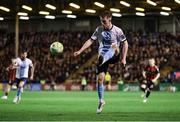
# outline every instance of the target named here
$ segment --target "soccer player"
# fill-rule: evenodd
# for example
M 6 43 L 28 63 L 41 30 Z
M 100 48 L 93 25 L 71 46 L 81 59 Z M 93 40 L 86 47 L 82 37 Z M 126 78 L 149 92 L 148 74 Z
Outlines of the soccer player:
M 146 79 L 142 81 L 144 82 L 142 82 L 140 88 L 141 86 L 141 89 L 144 93 L 145 94 L 141 96 L 144 97 L 143 103 L 144 101 L 144 103 L 147 102 L 149 96 L 151 92 L 151 90 L 152 90 L 160 75 L 158 67 L 155 65 L 155 60 L 152 58 L 148 60 L 148 64 L 144 71 L 142 72 L 143 76 L 144 79 Z
M 17 65 L 16 76 L 17 84 L 18 88 L 17 93 L 14 99 L 13 100 L 14 103 L 16 103 L 20 102 L 21 98 L 21 94 L 23 90 L 23 88 L 26 83 L 28 79 L 29 66 L 30 68 L 31 66 L 31 73 L 30 80 L 34 79 L 33 78 L 34 72 L 34 67 L 32 61 L 28 58 L 27 57 L 27 50 L 23 50 L 21 53 L 21 57 L 16 59 L 16 67 Z
M 11 64 L 5 69 L 8 71 L 8 78 L 9 76 L 8 82 L 5 88 L 4 92 L 4 96 L 1 97 L 1 99 L 6 100 L 8 99 L 8 95 L 11 89 L 11 87 L 13 84 L 15 80 L 16 70 L 15 64 L 16 64 L 15 60 L 13 57 L 11 60 Z
M 74 56 L 77 56 L 81 54 L 82 52 L 93 44 L 93 42 L 97 40 L 99 43 L 98 57 L 97 70 L 97 88 L 99 100 L 99 104 L 97 109 L 97 113 L 101 113 L 105 104 L 104 97 L 104 87 L 103 83 L 104 81 L 105 75 L 107 71 L 109 64 L 113 64 L 119 61 L 120 55 L 120 43 L 123 43 L 122 56 L 121 62 L 125 67 L 126 61 L 126 57 L 128 49 L 128 43 L 125 36 L 120 28 L 112 24 L 111 19 L 112 21 L 112 14 L 108 11 L 104 11 L 100 16 L 100 20 L 102 25 L 97 27 L 91 38 L 87 40 L 81 48 L 81 49 L 75 52 L 74 51 Z

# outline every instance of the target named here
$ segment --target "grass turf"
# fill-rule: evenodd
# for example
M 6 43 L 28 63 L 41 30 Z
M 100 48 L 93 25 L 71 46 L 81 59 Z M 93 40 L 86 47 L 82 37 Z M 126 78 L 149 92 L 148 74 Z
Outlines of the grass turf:
M 149 101 L 147 103 L 143 103 L 140 96 L 140 92 L 105 92 L 105 96 L 106 104 L 104 108 L 103 113 L 99 114 L 96 114 L 96 109 L 98 104 L 97 99 L 97 92 L 48 92 L 50 91 L 42 92 L 29 92 L 25 91 L 23 94 L 22 101 L 18 104 L 13 104 L 12 102 L 15 92 L 11 92 L 11 93 L 7 101 L 0 100 L 0 120 L 14 120 L 18 121 L 22 120 L 26 121 L 37 120 L 43 120 L 50 121 L 54 120 L 69 121 L 152 121 L 156 120 L 156 121 L 160 120 L 171 121 L 180 120 L 180 92 L 175 93 L 159 92 L 153 92 L 150 97 Z

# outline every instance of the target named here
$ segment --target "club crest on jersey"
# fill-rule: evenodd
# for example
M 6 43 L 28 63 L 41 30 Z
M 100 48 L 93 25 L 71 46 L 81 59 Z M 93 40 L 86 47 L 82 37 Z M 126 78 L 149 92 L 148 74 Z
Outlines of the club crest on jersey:
M 22 62 L 20 66 L 20 68 L 24 68 L 28 66 L 27 65 L 25 62 Z
M 111 32 L 105 31 L 104 32 L 103 30 L 102 35 L 105 41 L 106 40 L 111 40 Z

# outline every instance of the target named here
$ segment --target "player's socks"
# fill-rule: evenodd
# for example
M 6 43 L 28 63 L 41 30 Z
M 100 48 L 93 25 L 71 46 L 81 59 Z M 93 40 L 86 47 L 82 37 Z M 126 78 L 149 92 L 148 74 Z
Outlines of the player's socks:
M 104 93 L 104 85 L 103 84 L 99 84 L 98 82 L 97 88 L 98 92 L 99 101 L 100 103 L 103 99 Z
M 146 103 L 150 94 L 150 90 L 148 89 L 146 89 L 145 92 L 145 96 L 143 100 L 144 103 Z
M 15 96 L 13 100 L 13 104 L 14 102 L 15 104 L 20 102 L 21 98 L 20 96 L 18 97 L 19 96 Z
M 105 101 L 102 100 L 101 102 L 100 100 L 96 113 L 99 114 L 102 112 L 103 108 L 104 104 L 105 106 Z
M 147 90 L 146 94 L 146 98 L 148 98 L 151 92 L 148 90 Z
M 17 96 L 20 97 L 21 95 L 22 90 L 21 87 L 19 87 L 17 92 Z
M 97 109 L 97 113 L 101 113 L 103 109 L 103 107 L 105 103 L 104 99 L 103 101 L 104 95 L 104 85 L 103 84 L 99 84 L 98 82 L 97 87 L 99 100 L 99 104 Z
M 5 96 L 8 96 L 9 93 L 7 92 L 5 92 Z
M 21 99 L 22 88 L 20 87 L 19 86 L 17 93 L 17 94 L 13 100 L 13 103 L 19 103 Z

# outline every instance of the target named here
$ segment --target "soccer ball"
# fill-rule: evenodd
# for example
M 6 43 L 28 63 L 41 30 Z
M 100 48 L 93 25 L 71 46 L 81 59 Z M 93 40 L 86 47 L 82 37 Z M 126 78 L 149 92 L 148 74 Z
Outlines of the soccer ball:
M 63 43 L 57 42 L 53 42 L 50 46 L 50 50 L 51 54 L 54 54 L 52 55 L 62 53 L 64 48 L 62 44 Z

